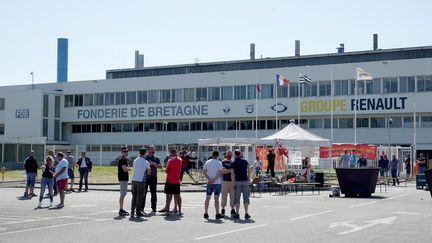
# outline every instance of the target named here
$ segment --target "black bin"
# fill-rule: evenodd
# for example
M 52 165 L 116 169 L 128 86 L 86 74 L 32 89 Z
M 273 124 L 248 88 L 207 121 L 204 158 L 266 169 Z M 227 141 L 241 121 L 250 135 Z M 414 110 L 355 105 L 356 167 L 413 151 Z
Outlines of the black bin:
M 379 168 L 367 168 L 363 167 L 361 168 L 335 168 L 337 177 L 341 191 L 347 197 L 370 197 L 375 191 L 378 176 Z
M 432 198 L 432 172 L 429 168 L 428 170 L 424 170 L 426 182 L 427 182 L 428 186 L 431 196 Z
M 315 175 L 315 181 L 316 183 L 320 183 L 321 184 L 315 186 L 319 187 L 323 187 L 324 185 L 324 173 L 322 172 L 316 172 Z

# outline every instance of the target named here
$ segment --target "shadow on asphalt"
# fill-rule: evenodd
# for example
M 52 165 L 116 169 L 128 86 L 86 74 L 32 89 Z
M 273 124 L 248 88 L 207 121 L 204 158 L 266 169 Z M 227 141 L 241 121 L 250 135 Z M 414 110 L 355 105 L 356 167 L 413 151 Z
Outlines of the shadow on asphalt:
M 220 219 L 207 219 L 207 220 L 203 222 L 207 223 L 220 224 L 225 223 Z
M 168 216 L 164 216 L 164 219 L 167 221 L 178 221 L 182 219 L 180 218 L 184 217 L 176 214 L 172 214 Z
M 255 223 L 255 221 L 251 219 L 243 219 L 245 220 L 241 219 L 237 219 L 232 221 L 235 223 L 242 224 L 251 224 Z
M 148 221 L 144 219 L 145 218 L 139 217 L 129 217 L 129 221 L 138 223 L 141 222 Z
M 51 206 L 44 206 L 42 207 L 35 207 L 34 210 L 47 209 L 51 208 L 49 207 Z
M 19 196 L 15 198 L 18 198 L 16 199 L 22 201 L 27 200 L 31 200 L 32 198 L 33 197 L 29 197 Z

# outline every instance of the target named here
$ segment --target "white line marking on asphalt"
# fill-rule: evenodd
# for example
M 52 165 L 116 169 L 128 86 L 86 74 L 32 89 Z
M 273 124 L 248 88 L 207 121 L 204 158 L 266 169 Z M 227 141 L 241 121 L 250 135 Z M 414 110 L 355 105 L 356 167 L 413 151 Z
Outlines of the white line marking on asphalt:
M 352 206 L 348 206 L 349 208 L 353 208 L 367 205 L 369 205 L 379 202 L 377 201 L 372 201 L 370 202 L 365 203 L 350 205 Z
M 414 216 L 419 215 L 422 213 L 416 212 L 412 212 L 402 211 L 398 211 L 393 213 L 403 215 L 409 215 Z
M 71 205 L 68 207 L 96 207 L 97 205 L 86 204 L 83 204 L 79 205 Z
M 332 212 L 334 212 L 333 210 L 329 210 L 327 211 L 322 212 L 311 214 L 305 215 L 292 218 L 289 220 L 294 220 L 306 218 L 310 217 L 324 214 Z
M 0 231 L 5 231 L 7 229 L 5 228 L 0 228 Z
M 402 197 L 410 195 L 411 194 L 401 194 L 403 195 L 399 195 L 392 197 L 387 198 L 387 200 L 390 200 Z
M 266 224 L 262 224 L 262 225 L 253 226 L 240 229 L 229 231 L 221 233 L 213 234 L 201 237 L 196 238 L 193 240 L 200 240 L 215 237 L 223 235 L 228 234 L 234 233 L 247 230 L 258 228 L 266 226 Z

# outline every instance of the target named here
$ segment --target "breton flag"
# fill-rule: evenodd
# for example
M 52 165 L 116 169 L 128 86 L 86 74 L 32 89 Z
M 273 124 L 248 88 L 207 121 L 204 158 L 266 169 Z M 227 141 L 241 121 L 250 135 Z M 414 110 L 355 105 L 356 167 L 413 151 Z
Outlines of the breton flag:
M 309 85 L 311 84 L 311 78 L 307 77 L 309 76 L 304 75 L 300 75 L 299 82 L 300 80 L 300 84 L 304 84 Z
M 361 68 L 357 67 L 356 70 L 356 81 L 363 80 L 373 80 L 373 79 L 372 75 L 365 71 Z
M 277 85 L 282 86 L 288 86 L 289 80 L 283 76 L 279 74 L 277 74 L 276 79 Z
M 256 90 L 257 92 L 261 92 L 261 85 L 257 83 L 256 84 Z

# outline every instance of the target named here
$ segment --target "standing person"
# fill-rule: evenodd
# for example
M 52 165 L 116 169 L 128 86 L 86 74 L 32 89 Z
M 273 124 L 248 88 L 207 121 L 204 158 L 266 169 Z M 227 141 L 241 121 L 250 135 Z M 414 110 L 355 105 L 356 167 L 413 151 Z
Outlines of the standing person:
M 388 177 L 389 175 L 388 171 L 389 173 L 389 170 L 390 162 L 386 154 L 385 153 L 383 157 L 385 168 L 385 176 Z
M 48 193 L 50 201 L 50 207 L 52 207 L 53 201 L 53 182 L 54 184 L 53 177 L 53 173 L 54 175 L 53 168 L 53 163 L 54 159 L 50 156 L 49 155 L 46 159 L 45 163 L 42 168 L 42 174 L 40 191 L 38 208 L 42 208 L 42 201 L 44 197 L 44 193 L 47 186 L 48 188 Z
M 348 150 L 344 149 L 340 159 L 339 167 L 344 168 L 348 168 L 350 163 L 350 159 L 348 155 L 347 156 L 347 151 Z
M 420 153 L 420 155 L 417 160 L 418 162 L 418 167 L 419 169 L 418 174 L 424 174 L 424 171 L 426 167 L 426 160 L 423 154 L 424 153 Z
M 225 208 L 227 204 L 228 196 L 229 193 L 229 199 L 231 210 L 231 217 L 233 217 L 236 213 L 235 209 L 234 208 L 235 204 L 234 193 L 235 195 L 234 185 L 234 181 L 231 174 L 232 152 L 231 150 L 227 150 L 225 154 L 225 158 L 223 162 L 222 163 L 223 168 L 222 175 L 223 173 L 222 180 L 222 191 L 221 189 L 222 197 L 221 207 L 222 207 L 221 213 L 222 217 L 225 217 Z
M 31 150 L 28 157 L 25 159 L 24 163 L 24 167 L 26 172 L 27 178 L 26 188 L 24 193 L 24 197 L 28 197 L 37 196 L 34 192 L 35 182 L 37 174 L 38 166 L 37 161 L 35 158 L 34 154 L 34 150 Z
M 121 157 L 118 162 L 118 179 L 120 188 L 119 207 L 119 216 L 128 216 L 129 214 L 130 213 L 125 210 L 124 209 L 124 199 L 127 194 L 128 189 L 129 173 L 130 167 L 129 169 L 128 158 L 128 151 L 127 147 L 122 147 L 121 150 Z
M 366 167 L 367 165 L 367 159 L 365 158 L 363 153 L 360 153 L 360 156 L 357 162 L 358 167 Z
M 83 180 L 84 180 L 85 186 L 85 190 L 83 191 L 87 192 L 88 188 L 88 175 L 92 168 L 92 164 L 93 164 L 90 158 L 88 157 L 87 156 L 85 151 L 82 151 L 81 153 L 81 157 L 82 158 L 78 159 L 77 164 L 79 168 L 80 177 L 79 186 L 79 190 L 77 190 L 81 193 Z
M 397 174 L 398 170 L 398 166 L 400 162 L 396 157 L 396 155 L 394 154 L 392 154 L 392 159 L 390 163 L 391 175 L 392 175 L 393 185 L 394 186 L 396 185 L 396 181 L 399 186 L 399 180 Z
M 65 155 L 61 152 L 57 153 L 57 157 L 59 161 L 54 173 L 53 178 L 57 178 L 57 182 L 56 180 L 58 191 L 60 195 L 60 204 L 57 205 L 57 208 L 63 208 L 64 206 L 65 195 L 65 191 L 67 187 L 68 178 L 67 167 L 68 169 L 68 164 L 67 160 L 64 159 Z
M 183 147 L 183 151 L 180 154 L 180 155 L 182 162 L 182 166 L 181 170 L 180 179 L 182 181 L 184 173 L 186 173 L 189 177 L 194 183 L 195 184 L 197 184 L 196 180 L 192 177 L 189 166 L 189 156 Z
M 198 166 L 197 167 L 197 163 L 198 157 L 197 159 L 197 154 L 192 147 L 191 149 L 190 147 L 190 155 L 189 162 L 191 166 L 192 170 L 193 168 L 196 173 L 196 170 Z
M 257 155 L 254 166 L 255 168 L 254 167 L 255 171 L 255 176 L 259 176 L 260 172 L 261 174 L 262 166 L 262 162 L 258 156 Z
M 221 181 L 220 176 L 221 178 L 223 168 L 222 164 L 218 159 L 219 155 L 219 151 L 212 151 L 212 159 L 208 160 L 204 165 L 204 175 L 207 180 L 206 198 L 205 203 L 205 207 L 204 218 L 207 219 L 209 218 L 208 211 L 209 203 L 212 195 L 214 192 L 214 202 L 216 214 L 215 217 L 217 219 L 223 218 L 219 210 L 220 205 L 219 204 L 219 198 L 221 190 Z
M 248 162 L 241 158 L 241 150 L 235 150 L 234 153 L 235 160 L 232 162 L 231 167 L 232 167 L 231 172 L 235 182 L 235 201 L 236 213 L 233 218 L 235 219 L 239 219 L 240 197 L 243 193 L 243 201 L 245 213 L 245 219 L 250 219 L 251 217 L 248 212 L 248 207 L 250 202 L 249 199 L 249 178 L 250 176 L 248 168 Z
M 147 151 L 145 148 L 139 150 L 140 156 L 133 161 L 133 165 L 132 186 L 132 193 L 131 212 L 131 216 L 134 216 L 135 212 L 136 212 L 137 217 L 141 217 L 145 215 L 140 209 L 144 198 L 145 185 L 146 175 L 151 173 L 150 165 L 145 158 Z
M 58 163 L 59 163 L 59 161 L 56 155 L 55 154 L 54 150 L 50 149 L 48 151 L 48 156 L 52 156 L 50 157 L 54 158 L 53 165 L 54 172 L 56 168 Z M 56 184 L 57 179 L 55 178 L 53 178 L 53 189 L 54 193 L 53 196 L 56 196 L 58 193 L 57 186 L 57 182 Z
M 69 191 L 74 192 L 76 191 L 73 189 L 74 183 L 74 178 L 75 178 L 74 174 L 74 170 L 76 166 L 76 162 L 74 158 L 71 154 L 71 152 L 72 151 L 68 150 L 65 158 L 68 162 L 68 174 L 70 181 L 70 186 Z
M 356 168 L 357 160 L 357 156 L 355 154 L 355 149 L 352 149 L 350 159 L 350 167 L 354 168 L 355 166 Z
M 271 174 L 271 177 L 275 177 L 274 167 L 275 165 L 275 155 L 273 151 L 273 149 L 269 149 L 267 156 L 268 165 L 267 168 L 267 172 L 265 173 L 269 174 L 269 170 Z
M 157 199 L 157 169 L 162 169 L 162 166 L 160 160 L 156 155 L 155 157 L 155 150 L 154 146 L 150 146 L 148 149 L 148 153 L 145 159 L 149 162 L 151 170 L 151 173 L 147 174 L 145 189 L 143 203 L 141 206 L 141 211 L 144 211 L 146 201 L 146 197 L 148 189 L 149 188 L 150 188 L 151 198 L 151 203 L 152 213 L 156 213 Z
M 165 171 L 167 175 L 166 180 L 164 191 L 166 195 L 166 203 L 164 208 L 159 211 L 161 213 L 165 213 L 166 217 L 170 215 L 170 205 L 174 195 L 175 204 L 178 205 L 179 212 L 178 213 L 179 215 L 183 215 L 181 208 L 182 200 L 180 194 L 180 175 L 182 167 L 182 161 L 177 155 L 176 148 L 170 148 L 170 158 L 167 162 L 166 166 Z
M 410 177 L 411 171 L 411 165 L 410 158 L 410 154 L 408 153 L 404 161 L 405 164 L 406 178 Z

